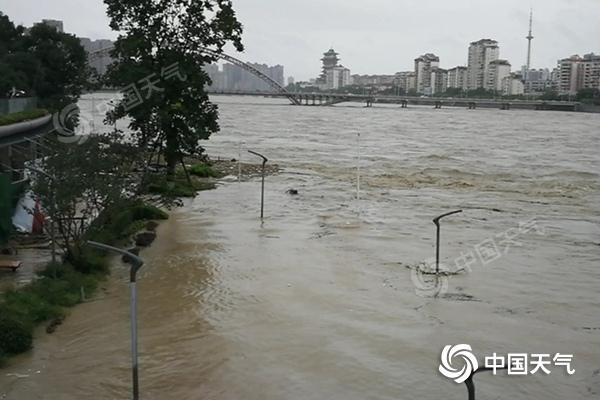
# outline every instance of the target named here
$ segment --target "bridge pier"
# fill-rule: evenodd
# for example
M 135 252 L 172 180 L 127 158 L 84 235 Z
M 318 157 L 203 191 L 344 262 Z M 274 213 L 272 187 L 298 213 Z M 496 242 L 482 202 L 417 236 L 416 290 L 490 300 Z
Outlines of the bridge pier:
M 546 102 L 542 102 L 541 104 L 536 105 L 535 109 L 538 110 L 547 110 L 548 108 L 548 106 Z

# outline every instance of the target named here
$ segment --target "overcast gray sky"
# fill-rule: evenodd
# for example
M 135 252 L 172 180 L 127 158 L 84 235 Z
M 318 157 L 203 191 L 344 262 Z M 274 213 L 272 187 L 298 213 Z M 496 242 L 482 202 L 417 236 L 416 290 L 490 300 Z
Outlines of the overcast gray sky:
M 413 70 L 413 58 L 430 51 L 441 57 L 440 65 L 445 68 L 466 64 L 468 43 L 483 38 L 491 38 L 499 41 L 501 58 L 509 59 L 516 71 L 525 61 L 529 6 L 534 8 L 534 33 L 532 67 L 555 67 L 557 59 L 590 52 L 600 53 L 600 0 L 233 0 L 239 19 L 244 25 L 244 42 L 246 50 L 239 58 L 248 61 L 285 65 L 286 76 L 293 75 L 298 81 L 317 76 L 320 70 L 320 56 L 332 45 L 340 54 L 343 64 L 351 69 L 352 73 L 369 74 L 390 74 L 405 70 Z M 0 0 L 0 10 L 17 23 L 28 25 L 43 18 L 64 20 L 66 31 L 85 37 L 114 39 L 117 35 L 109 29 L 103 0 Z

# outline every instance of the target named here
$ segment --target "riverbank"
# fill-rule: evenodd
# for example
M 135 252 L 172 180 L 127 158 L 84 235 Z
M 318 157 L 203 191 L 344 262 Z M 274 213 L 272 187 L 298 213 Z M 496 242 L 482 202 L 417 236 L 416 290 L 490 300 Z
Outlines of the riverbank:
M 36 275 L 31 283 L 25 286 L 7 290 L 0 294 L 0 368 L 7 358 L 32 349 L 34 332 L 37 326 L 47 324 L 46 333 L 53 333 L 57 326 L 61 324 L 66 315 L 68 309 L 84 301 L 88 297 L 93 295 L 99 284 L 109 272 L 107 255 L 94 250 L 83 248 L 72 261 L 59 264 L 50 264 Z M 95 240 L 110 244 L 123 244 L 144 227 L 145 222 L 169 218 L 167 214 L 155 207 L 139 202 L 129 202 L 120 206 L 115 210 L 106 210 L 94 224 L 87 236 L 87 240 Z
M 76 264 L 70 263 L 55 265 L 50 264 L 37 272 L 31 283 L 24 286 L 5 289 L 0 295 L 0 368 L 4 365 L 9 357 L 28 351 L 33 347 L 34 331 L 37 326 L 46 324 L 46 333 L 53 333 L 65 318 L 68 309 L 85 301 L 93 296 L 98 286 L 110 272 L 107 254 L 86 248 Z M 152 231 L 143 235 L 137 235 L 141 230 L 154 231 L 155 225 L 147 222 L 168 219 L 168 214 L 157 208 L 141 202 L 134 202 L 129 205 L 104 213 L 87 239 L 109 244 L 129 247 L 133 253 L 137 253 L 152 242 L 155 235 Z M 173 181 L 158 181 L 154 178 L 148 182 L 149 193 L 194 198 L 198 191 L 214 189 L 218 180 L 239 174 L 238 178 L 245 180 L 261 175 L 262 169 L 260 165 L 248 163 L 240 163 L 236 160 L 207 160 L 202 162 L 192 159 L 186 161 L 190 180 L 187 180 L 183 171 L 179 168 Z M 274 163 L 265 167 L 265 173 L 271 175 L 279 172 L 279 167 Z M 151 237 L 148 243 L 146 237 Z

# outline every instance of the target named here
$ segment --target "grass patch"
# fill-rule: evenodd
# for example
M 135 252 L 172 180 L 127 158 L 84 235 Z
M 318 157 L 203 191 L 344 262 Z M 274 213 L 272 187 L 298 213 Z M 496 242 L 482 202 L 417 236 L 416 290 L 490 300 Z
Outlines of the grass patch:
M 6 361 L 7 357 L 27 351 L 32 347 L 34 327 L 44 322 L 64 317 L 65 309 L 81 302 L 81 293 L 82 287 L 86 296 L 94 293 L 99 283 L 110 272 L 106 253 L 84 246 L 69 257 L 69 262 L 64 264 L 49 264 L 31 284 L 17 290 L 10 290 L 0 295 L 0 366 Z M 90 228 L 85 236 L 84 240 L 93 240 L 115 245 L 143 228 L 147 220 L 168 219 L 168 214 L 157 208 L 139 201 L 130 201 L 108 210 L 103 211 Z
M 44 109 L 34 109 L 34 110 L 12 113 L 0 116 L 0 126 L 9 125 L 17 123 L 35 119 L 48 115 L 48 111 Z
M 64 316 L 64 309 L 75 305 L 81 302 L 81 288 L 87 293 L 93 293 L 97 287 L 99 280 L 103 278 L 105 274 L 87 274 L 77 271 L 71 264 L 49 265 L 46 270 L 39 274 L 39 278 L 29 285 L 23 288 L 6 292 L 0 297 L 0 355 L 9 356 L 27 351 L 32 347 L 33 339 L 33 331 L 36 325 L 46 321 Z
M 146 193 L 161 195 L 168 198 L 191 197 L 195 197 L 198 191 L 214 189 L 215 188 L 215 184 L 211 182 L 200 182 L 194 179 L 192 179 L 190 183 L 182 172 L 178 172 L 170 179 L 163 175 L 152 175 L 147 178 Z
M 119 243 L 144 228 L 145 223 L 149 220 L 161 220 L 168 219 L 168 214 L 159 208 L 144 203 L 140 201 L 132 201 L 120 205 L 113 210 L 106 210 L 102 212 L 89 229 L 86 239 L 114 245 Z
M 219 175 L 218 172 L 213 169 L 209 164 L 203 163 L 197 163 L 199 164 L 194 164 L 189 170 L 190 174 L 195 176 L 207 178 L 210 177 L 216 178 L 220 176 Z

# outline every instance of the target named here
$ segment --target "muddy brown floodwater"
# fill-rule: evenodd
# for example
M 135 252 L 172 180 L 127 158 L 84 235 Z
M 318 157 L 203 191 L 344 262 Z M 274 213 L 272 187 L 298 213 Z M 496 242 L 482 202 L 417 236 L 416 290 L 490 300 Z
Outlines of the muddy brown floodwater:
M 259 151 L 281 166 L 280 174 L 267 177 L 264 223 L 259 220 L 260 181 L 225 178 L 216 190 L 204 192 L 172 213 L 170 220 L 159 226 L 157 242 L 141 256 L 147 261 L 139 277 L 140 376 L 142 399 L 310 400 L 335 399 L 466 399 L 466 388 L 443 377 L 438 371 L 441 349 L 448 344 L 469 343 L 478 358 L 494 353 L 572 353 L 575 375 L 568 376 L 561 367 L 552 367 L 552 375 L 507 376 L 477 375 L 477 388 L 480 399 L 594 399 L 600 395 L 600 115 L 550 112 L 379 107 L 292 107 L 279 100 L 219 97 L 222 131 L 206 144 L 210 155 L 238 159 L 240 146 L 244 163 L 254 161 L 247 149 Z M 126 399 L 130 392 L 127 269 L 115 260 L 113 274 L 97 298 L 76 308 L 52 336 L 39 332 L 34 350 L 13 360 L 0 374 L 0 398 L 15 400 L 52 399 Z M 436 298 L 422 296 L 405 265 L 415 265 L 434 255 L 434 216 L 458 208 L 465 211 L 442 222 L 442 262 L 449 265 L 468 258 L 471 272 L 449 277 L 446 295 Z M 359 146 L 362 178 L 360 201 L 355 198 L 355 173 Z M 519 233 L 510 244 L 501 238 L 516 229 Z M 534 218 L 538 230 L 522 228 Z M 299 190 L 296 197 L 285 193 L 291 188 Z

